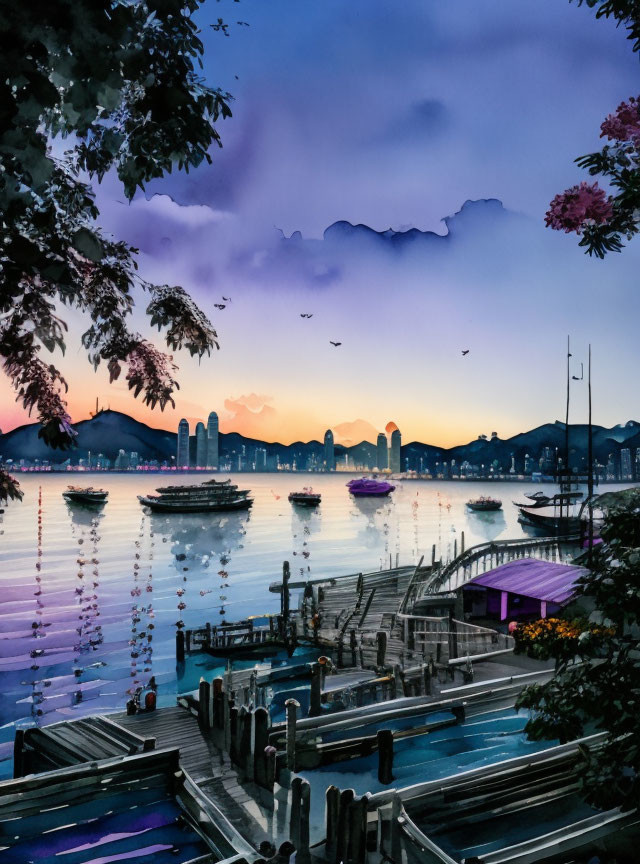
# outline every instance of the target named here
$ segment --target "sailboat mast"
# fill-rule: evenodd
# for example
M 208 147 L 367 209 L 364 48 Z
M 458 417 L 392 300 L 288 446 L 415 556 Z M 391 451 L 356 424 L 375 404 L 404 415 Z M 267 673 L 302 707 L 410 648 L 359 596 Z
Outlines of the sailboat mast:
M 570 337 L 568 334 L 567 339 L 567 386 L 566 407 L 565 430 L 565 447 L 564 472 L 566 480 L 564 485 L 561 479 L 560 484 L 561 491 L 566 491 L 570 491 L 569 474 L 569 419 L 570 397 L 570 360 L 571 356 L 570 347 Z M 562 517 L 562 498 L 561 500 L 560 514 Z M 569 505 L 567 500 L 567 516 L 569 511 Z
M 592 417 L 592 397 L 591 374 L 591 346 L 589 343 L 588 358 L 588 545 L 588 565 L 591 569 L 593 550 L 593 500 L 594 488 L 593 465 L 593 440 Z

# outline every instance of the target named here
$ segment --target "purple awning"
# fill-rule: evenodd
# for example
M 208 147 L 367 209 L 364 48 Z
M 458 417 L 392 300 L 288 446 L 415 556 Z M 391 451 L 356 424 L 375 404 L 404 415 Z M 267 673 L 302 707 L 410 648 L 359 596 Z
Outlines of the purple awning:
M 575 583 L 587 570 L 581 567 L 531 558 L 523 558 L 514 560 L 476 577 L 469 582 L 469 587 L 482 586 L 556 604 L 563 604 L 575 594 Z

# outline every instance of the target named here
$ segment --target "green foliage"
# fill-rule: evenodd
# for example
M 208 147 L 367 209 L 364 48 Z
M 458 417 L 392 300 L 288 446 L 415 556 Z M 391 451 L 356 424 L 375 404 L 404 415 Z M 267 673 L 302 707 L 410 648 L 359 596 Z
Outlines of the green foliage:
M 585 4 L 591 8 L 596 8 L 596 18 L 612 18 L 627 29 L 628 33 L 627 38 L 632 41 L 633 51 L 640 51 L 640 0 L 576 0 L 578 6 Z
M 556 645 L 548 644 L 548 656 L 556 658 L 557 674 L 549 683 L 528 688 L 520 697 L 518 704 L 535 712 L 525 730 L 536 740 L 556 738 L 566 741 L 594 732 L 605 732 L 605 742 L 597 747 L 585 748 L 580 776 L 585 796 L 598 807 L 621 806 L 628 808 L 640 805 L 640 488 L 627 491 L 624 497 L 608 500 L 606 519 L 602 532 L 604 547 L 597 557 L 595 567 L 580 580 L 579 593 L 594 602 L 596 611 L 592 616 L 596 625 L 608 626 L 607 632 L 595 627 L 599 635 L 593 638 L 593 620 L 583 627 L 574 656 L 568 656 L 562 640 Z M 573 663 L 576 656 L 581 662 Z
M 176 385 L 172 360 L 126 326 L 136 286 L 152 293 L 148 311 L 153 324 L 166 329 L 166 340 L 173 351 L 184 347 L 199 357 L 217 347 L 216 334 L 207 318 L 180 287 L 146 285 L 136 274 L 135 249 L 104 235 L 96 223 L 98 213 L 92 189 L 84 178 L 101 180 L 107 171 L 115 171 L 129 199 L 149 181 L 177 167 L 186 171 L 210 160 L 209 147 L 222 144 L 215 122 L 231 115 L 229 94 L 207 86 L 197 73 L 203 49 L 193 17 L 200 0 L 97 0 L 88 4 L 67 0 L 31 0 L 19 3 L 0 2 L 0 215 L 3 243 L 0 253 L 0 359 L 26 409 L 37 411 L 44 439 L 53 447 L 69 447 L 74 437 L 64 399 L 66 384 L 56 367 L 41 360 L 41 351 L 64 350 L 66 325 L 56 313 L 62 304 L 87 312 L 92 322 L 81 340 L 94 366 L 106 361 L 113 381 L 126 365 L 128 386 L 152 405 L 166 406 Z M 50 147 L 54 135 L 70 144 L 63 157 L 56 157 Z M 0 475 L 0 496 L 8 486 L 6 475 Z

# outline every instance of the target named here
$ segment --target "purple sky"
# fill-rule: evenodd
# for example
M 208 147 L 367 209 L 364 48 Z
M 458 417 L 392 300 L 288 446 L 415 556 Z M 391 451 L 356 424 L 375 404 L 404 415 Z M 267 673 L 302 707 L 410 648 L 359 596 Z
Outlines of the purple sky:
M 403 0 L 402 4 L 379 0 L 253 0 L 209 2 L 198 15 L 206 48 L 206 81 L 234 92 L 233 118 L 219 125 L 225 147 L 212 153 L 214 165 L 155 182 L 129 206 L 113 178 L 106 178 L 98 196 L 104 226 L 141 249 L 141 271 L 148 279 L 184 285 L 208 311 L 220 335 L 221 351 L 201 364 L 179 356 L 181 388 L 176 413 L 150 415 L 119 387 L 109 389 L 104 372 L 95 376 L 74 343 L 61 365 L 75 390 L 69 401 L 76 420 L 86 416 L 94 395 L 155 425 L 173 427 L 181 415 L 196 420 L 218 409 L 224 430 L 235 429 L 271 440 L 319 437 L 327 427 L 361 418 L 381 430 L 389 419 L 397 421 L 405 441 L 418 439 L 446 446 L 495 429 L 504 437 L 563 415 L 562 363 L 567 332 L 573 333 L 577 363 L 593 342 L 595 421 L 609 425 L 640 416 L 637 388 L 640 241 L 602 262 L 585 257 L 575 238 L 544 229 L 543 215 L 553 194 L 585 177 L 572 159 L 599 146 L 599 124 L 622 100 L 638 94 L 640 65 L 621 31 L 567 0 Z M 451 235 L 446 239 L 422 237 L 400 249 L 387 239 L 324 230 L 339 219 L 368 225 L 378 231 L 417 229 Z M 5 429 L 21 420 L 3 382 L 0 424 Z M 207 26 L 219 16 L 251 26 L 232 25 L 228 39 Z M 575 421 L 586 417 L 585 385 L 577 385 Z M 233 298 L 223 311 L 212 308 L 225 295 Z

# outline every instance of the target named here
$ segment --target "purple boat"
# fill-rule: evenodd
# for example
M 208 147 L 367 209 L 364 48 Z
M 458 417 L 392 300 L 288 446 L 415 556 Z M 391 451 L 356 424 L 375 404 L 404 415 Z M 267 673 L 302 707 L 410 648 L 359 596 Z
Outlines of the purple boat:
M 395 486 L 385 481 L 368 478 L 353 479 L 347 484 L 350 494 L 358 497 L 369 496 L 386 496 L 395 489 Z

